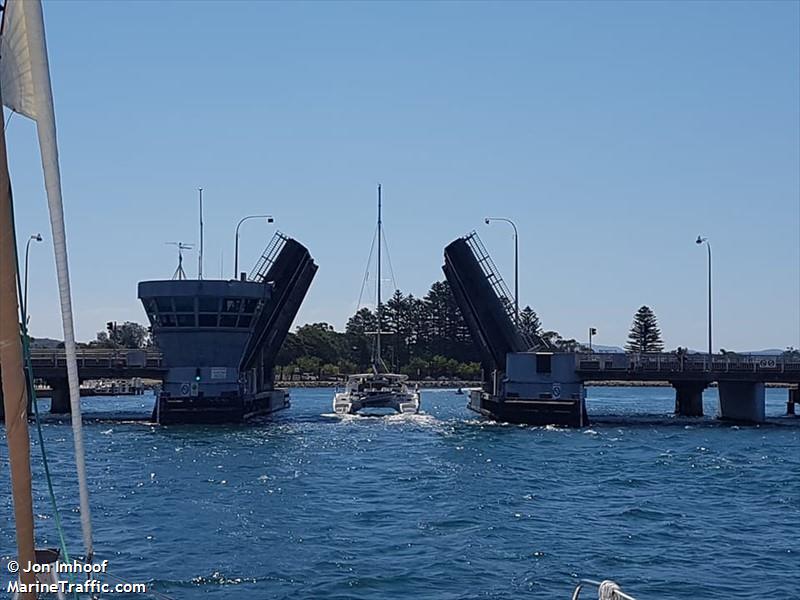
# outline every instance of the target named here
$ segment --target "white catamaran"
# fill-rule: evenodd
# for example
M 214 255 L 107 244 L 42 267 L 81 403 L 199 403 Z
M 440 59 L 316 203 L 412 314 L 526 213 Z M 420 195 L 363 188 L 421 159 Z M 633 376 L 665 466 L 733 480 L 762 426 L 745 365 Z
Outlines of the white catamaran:
M 378 185 L 377 255 L 377 274 L 376 289 L 377 305 L 376 309 L 377 323 L 372 359 L 372 372 L 352 375 L 349 377 L 344 391 L 336 393 L 333 400 L 333 409 L 336 414 L 343 415 L 352 414 L 379 409 L 391 409 L 398 413 L 419 413 L 420 395 L 418 389 L 411 389 L 407 383 L 407 376 L 388 372 L 381 354 L 381 337 L 382 309 L 381 286 L 382 214 L 381 186 Z

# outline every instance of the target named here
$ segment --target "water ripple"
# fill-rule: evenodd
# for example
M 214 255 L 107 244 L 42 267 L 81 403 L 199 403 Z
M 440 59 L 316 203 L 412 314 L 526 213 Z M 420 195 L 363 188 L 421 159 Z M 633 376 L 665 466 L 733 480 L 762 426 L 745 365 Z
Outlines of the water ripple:
M 465 397 L 444 390 L 427 396 L 426 414 L 382 418 L 338 417 L 330 414 L 331 390 L 296 390 L 290 410 L 250 426 L 155 426 L 147 422 L 149 407 L 141 399 L 110 401 L 114 415 L 102 414 L 95 404 L 85 429 L 98 555 L 111 561 L 114 572 L 130 581 L 150 581 L 156 590 L 178 599 L 247 597 L 262 598 L 390 599 L 405 598 L 468 599 L 567 598 L 575 577 L 616 578 L 641 599 L 798 598 L 795 572 L 800 551 L 796 525 L 800 520 L 800 420 L 775 419 L 762 427 L 730 426 L 711 419 L 672 418 L 670 397 L 661 389 L 607 388 L 590 391 L 591 426 L 581 430 L 511 425 L 479 419 L 464 408 Z M 79 521 L 68 423 L 48 417 L 45 432 L 58 496 L 71 546 L 79 547 Z M 35 448 L 35 490 L 39 544 L 55 545 L 55 531 Z M 6 486 L 0 493 L 0 553 L 6 561 L 14 552 L 11 499 Z M 768 410 L 776 417 L 785 405 L 784 390 L 768 390 Z

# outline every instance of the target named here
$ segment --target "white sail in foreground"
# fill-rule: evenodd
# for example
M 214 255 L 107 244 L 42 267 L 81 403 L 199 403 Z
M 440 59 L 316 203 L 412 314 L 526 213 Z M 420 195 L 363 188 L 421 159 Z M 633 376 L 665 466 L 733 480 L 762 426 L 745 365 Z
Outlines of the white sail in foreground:
M 41 0 L 6 0 L 4 9 L 2 33 L 0 39 L 0 82 L 3 104 L 9 108 L 36 121 L 49 210 L 61 307 L 73 432 L 79 488 L 82 530 L 87 557 L 93 556 L 92 529 L 86 476 L 72 307 L 56 135 L 56 127 L 42 10 Z

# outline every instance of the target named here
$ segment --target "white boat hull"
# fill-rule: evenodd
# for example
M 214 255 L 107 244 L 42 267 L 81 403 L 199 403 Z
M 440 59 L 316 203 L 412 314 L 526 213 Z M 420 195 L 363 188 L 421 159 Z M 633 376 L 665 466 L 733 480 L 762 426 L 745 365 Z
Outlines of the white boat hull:
M 362 394 L 345 391 L 334 395 L 333 409 L 336 414 L 343 415 L 354 415 L 366 410 L 389 408 L 400 414 L 415 414 L 419 412 L 420 404 L 420 392 L 398 392 L 394 391 Z

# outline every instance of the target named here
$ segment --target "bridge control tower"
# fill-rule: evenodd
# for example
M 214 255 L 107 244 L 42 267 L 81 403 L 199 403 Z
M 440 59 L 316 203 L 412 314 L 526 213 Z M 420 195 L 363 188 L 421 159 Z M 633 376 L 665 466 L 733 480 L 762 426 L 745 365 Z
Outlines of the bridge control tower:
M 147 314 L 156 344 L 163 354 L 164 380 L 154 411 L 154 418 L 161 423 L 192 422 L 235 422 L 287 408 L 289 404 L 287 390 L 274 388 L 272 374 L 275 357 L 306 294 L 317 268 L 307 249 L 298 242 L 278 232 L 269 244 L 252 272 L 238 280 L 180 279 L 145 281 L 138 283 L 138 294 Z M 244 364 L 246 350 L 248 358 L 257 352 L 261 359 L 257 365 L 251 360 Z

